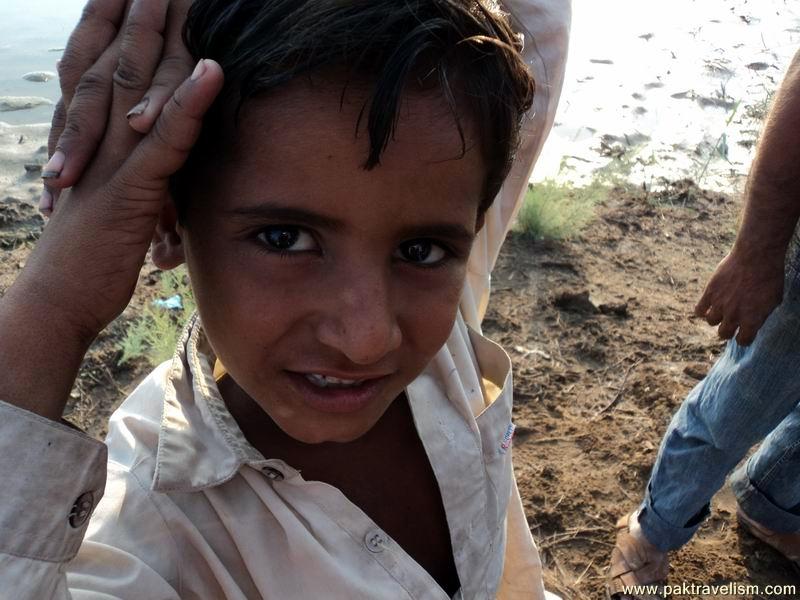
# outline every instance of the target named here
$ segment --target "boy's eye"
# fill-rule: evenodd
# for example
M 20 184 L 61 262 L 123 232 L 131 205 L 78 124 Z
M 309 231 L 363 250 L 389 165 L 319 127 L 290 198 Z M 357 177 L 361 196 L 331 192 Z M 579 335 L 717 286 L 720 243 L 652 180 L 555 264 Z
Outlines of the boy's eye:
M 443 261 L 447 255 L 446 251 L 439 245 L 429 240 L 419 239 L 421 240 L 414 240 L 401 244 L 396 253 L 397 257 L 409 262 L 422 265 L 435 265 Z
M 290 226 L 271 226 L 261 231 L 257 237 L 269 250 L 276 252 L 300 252 L 313 250 L 317 247 L 316 243 L 310 233 L 298 227 Z

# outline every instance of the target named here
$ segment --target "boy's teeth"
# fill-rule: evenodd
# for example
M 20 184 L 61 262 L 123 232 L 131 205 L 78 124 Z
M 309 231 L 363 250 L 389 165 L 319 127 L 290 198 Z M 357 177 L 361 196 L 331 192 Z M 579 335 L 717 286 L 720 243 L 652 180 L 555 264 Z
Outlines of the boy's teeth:
M 364 380 L 349 380 L 315 374 L 306 374 L 306 378 L 313 384 L 319 387 L 350 387 L 360 385 Z

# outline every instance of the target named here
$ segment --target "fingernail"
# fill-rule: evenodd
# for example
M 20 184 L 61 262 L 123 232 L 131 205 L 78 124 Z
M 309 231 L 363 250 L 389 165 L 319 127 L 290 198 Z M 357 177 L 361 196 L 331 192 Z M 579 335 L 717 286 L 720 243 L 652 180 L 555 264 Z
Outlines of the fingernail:
M 145 97 L 126 114 L 126 118 L 129 119 L 143 114 L 149 104 L 149 98 Z
M 201 59 L 197 64 L 192 74 L 190 80 L 195 81 L 201 77 L 204 73 L 206 69 L 205 60 Z
M 65 161 L 65 155 L 60 149 L 55 152 L 43 169 L 41 177 L 44 179 L 53 179 L 59 177 L 63 168 Z
M 53 205 L 53 197 L 50 191 L 46 187 L 42 193 L 39 204 L 39 208 L 40 212 L 46 216 L 48 216 L 52 213 Z

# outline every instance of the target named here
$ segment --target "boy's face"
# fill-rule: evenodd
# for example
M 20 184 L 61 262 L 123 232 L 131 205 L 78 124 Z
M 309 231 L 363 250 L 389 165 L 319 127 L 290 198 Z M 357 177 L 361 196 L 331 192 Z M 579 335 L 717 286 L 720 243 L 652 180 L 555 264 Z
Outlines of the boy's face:
M 453 326 L 474 235 L 480 226 L 478 208 L 486 172 L 479 152 L 466 127 L 468 152 L 460 159 L 461 144 L 453 118 L 441 99 L 421 96 L 404 99 L 395 139 L 390 142 L 378 168 L 366 172 L 362 167 L 369 151 L 364 119 L 358 139 L 353 135 L 364 96 L 351 88 L 341 107 L 341 85 L 312 86 L 304 81 L 288 85 L 266 98 L 245 103 L 232 153 L 194 178 L 187 228 L 178 227 L 200 313 L 209 341 L 234 381 L 290 436 L 305 443 L 352 441 L 368 431 L 443 345 Z

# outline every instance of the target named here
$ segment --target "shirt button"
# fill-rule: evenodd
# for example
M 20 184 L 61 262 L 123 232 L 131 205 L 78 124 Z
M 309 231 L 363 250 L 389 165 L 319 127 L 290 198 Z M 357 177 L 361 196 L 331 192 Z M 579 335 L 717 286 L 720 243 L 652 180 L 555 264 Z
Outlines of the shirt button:
M 378 553 L 383 552 L 388 541 L 388 539 L 382 531 L 378 530 L 371 530 L 365 537 L 365 545 L 368 550 L 373 553 Z
M 91 514 L 94 504 L 93 494 L 88 492 L 83 494 L 75 501 L 69 514 L 69 524 L 74 528 L 79 528 L 86 522 Z
M 281 481 L 284 479 L 284 475 L 278 470 L 271 467 L 264 467 L 263 472 L 267 478 L 273 481 Z

